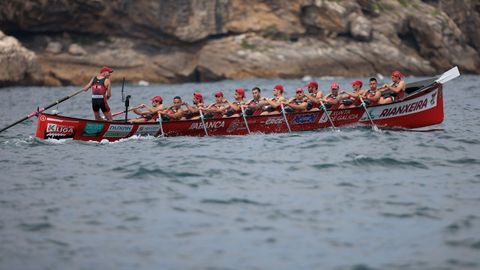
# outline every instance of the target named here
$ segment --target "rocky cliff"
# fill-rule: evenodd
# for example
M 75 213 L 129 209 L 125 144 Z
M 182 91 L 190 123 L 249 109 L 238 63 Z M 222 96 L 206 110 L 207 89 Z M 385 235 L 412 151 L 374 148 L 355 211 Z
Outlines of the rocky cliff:
M 110 65 L 116 70 L 114 78 L 119 80 L 123 77 L 131 81 L 174 82 L 215 80 L 227 78 L 324 76 L 329 75 L 364 76 L 398 69 L 407 74 L 419 75 L 436 74 L 458 64 L 463 72 L 480 73 L 480 39 L 477 34 L 480 24 L 480 2 L 472 0 L 435 1 L 405 0 L 363 0 L 339 1 L 317 0 L 137 0 L 9 0 L 0 2 L 0 29 L 9 36 L 0 35 L 0 85 L 15 84 L 45 84 L 50 85 L 83 84 L 103 65 Z

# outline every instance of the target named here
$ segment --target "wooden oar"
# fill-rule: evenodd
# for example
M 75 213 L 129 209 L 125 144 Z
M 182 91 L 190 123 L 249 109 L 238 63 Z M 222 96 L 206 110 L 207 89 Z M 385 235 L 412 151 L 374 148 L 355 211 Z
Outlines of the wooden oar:
M 291 132 L 291 129 L 287 119 L 283 104 L 280 104 L 281 108 L 281 111 L 282 113 L 286 124 L 289 132 Z
M 242 105 L 239 105 L 241 109 L 243 120 L 244 118 L 245 125 L 247 129 L 249 135 L 251 133 L 249 128 L 245 113 L 244 109 Z
M 124 111 L 120 111 L 112 114 L 112 117 L 125 113 L 126 113 L 125 109 Z M 138 109 L 142 106 L 135 106 L 137 107 L 133 107 L 129 109 L 128 110 L 128 111 L 132 111 L 136 109 Z
M 363 99 L 360 95 L 360 93 L 358 97 L 360 98 L 361 104 L 365 111 L 372 125 L 372 129 L 375 131 L 379 131 L 378 127 L 376 125 L 373 121 L 369 113 L 365 103 Z
M 321 99 L 320 101 L 319 99 L 322 108 L 328 119 L 330 123 L 332 128 L 335 130 L 336 130 L 336 128 L 334 124 L 333 123 L 333 122 L 328 113 L 326 107 Z
M 200 116 L 201 122 L 203 126 L 204 130 L 206 136 L 209 136 L 207 130 L 204 119 L 204 117 L 203 113 L 201 109 L 199 109 Z
M 26 120 L 34 116 L 35 116 L 39 115 L 37 114 L 44 111 L 65 101 L 79 94 L 85 90 L 81 89 L 59 100 L 58 100 L 51 104 L 43 108 L 37 109 L 38 110 L 31 113 L 23 118 L 15 122 L 0 130 L 0 132 L 2 132 Z

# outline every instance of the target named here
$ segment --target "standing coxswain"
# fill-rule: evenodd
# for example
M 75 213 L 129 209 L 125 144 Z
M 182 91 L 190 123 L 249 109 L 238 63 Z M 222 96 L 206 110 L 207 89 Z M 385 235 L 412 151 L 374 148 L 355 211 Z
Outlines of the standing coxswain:
M 105 66 L 100 69 L 100 76 L 95 76 L 90 80 L 88 84 L 84 86 L 83 91 L 86 91 L 91 88 L 92 90 L 92 107 L 94 114 L 96 120 L 102 120 L 99 112 L 101 109 L 108 121 L 113 121 L 109 106 L 107 101 L 111 96 L 111 89 L 110 76 L 113 71 L 114 70 L 110 68 Z

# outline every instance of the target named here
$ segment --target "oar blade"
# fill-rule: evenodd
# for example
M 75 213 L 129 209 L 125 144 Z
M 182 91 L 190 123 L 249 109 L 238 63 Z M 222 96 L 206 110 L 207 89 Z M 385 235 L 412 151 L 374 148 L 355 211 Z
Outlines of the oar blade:
M 460 74 L 459 70 L 457 66 L 455 66 L 455 67 L 442 74 L 436 81 L 437 82 L 443 84 L 447 82 L 460 76 Z

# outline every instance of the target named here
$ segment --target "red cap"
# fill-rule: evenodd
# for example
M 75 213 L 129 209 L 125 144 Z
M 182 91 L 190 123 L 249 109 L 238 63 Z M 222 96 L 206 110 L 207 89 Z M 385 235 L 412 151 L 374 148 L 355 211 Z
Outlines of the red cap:
M 109 73 L 113 73 L 113 69 L 110 68 L 106 66 L 104 66 L 100 69 L 100 73 L 108 72 Z
M 404 77 L 402 73 L 399 71 L 393 71 L 391 74 L 391 76 L 400 77 L 398 78 Z
M 155 96 L 153 97 L 149 100 L 154 101 L 161 103 L 163 102 L 163 100 L 161 96 Z
M 219 91 L 217 92 L 216 92 L 214 96 L 217 97 L 224 97 L 223 92 Z
M 339 84 L 336 82 L 334 82 L 332 83 L 330 88 L 333 89 L 334 88 L 339 89 Z
M 356 80 L 352 82 L 352 86 L 357 85 L 359 85 L 361 88 L 363 85 L 362 81 L 358 80 Z
M 245 89 L 243 88 L 238 88 L 234 91 L 237 93 L 242 97 L 245 97 Z
M 284 87 L 283 86 L 278 84 L 279 85 L 275 85 L 274 89 L 275 91 L 275 89 L 280 91 L 282 94 L 284 91 Z
M 203 101 L 203 95 L 199 92 L 195 92 L 193 95 L 195 98 L 201 102 Z
M 313 88 L 318 89 L 318 83 L 317 82 L 313 82 L 313 81 L 309 83 L 305 86 L 308 87 L 315 87 Z
M 304 93 L 304 90 L 301 88 L 296 88 L 295 93 Z

